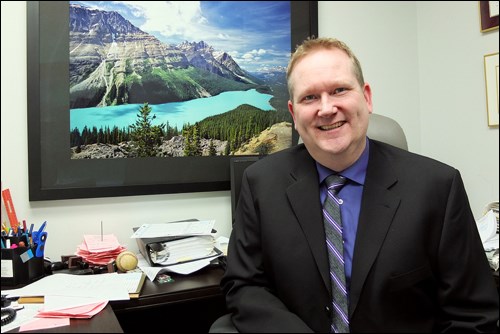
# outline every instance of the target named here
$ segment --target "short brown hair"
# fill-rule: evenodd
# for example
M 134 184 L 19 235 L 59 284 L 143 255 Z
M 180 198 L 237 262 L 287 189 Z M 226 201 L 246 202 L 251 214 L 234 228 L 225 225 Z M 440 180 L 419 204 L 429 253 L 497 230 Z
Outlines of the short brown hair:
M 325 49 L 329 50 L 334 49 L 339 49 L 344 51 L 352 61 L 354 70 L 354 74 L 360 86 L 364 86 L 364 79 L 360 62 L 349 47 L 343 42 L 337 39 L 331 38 L 320 38 L 308 37 L 302 44 L 298 46 L 292 55 L 287 68 L 287 83 L 290 97 L 293 101 L 292 93 L 293 89 L 290 79 L 291 74 L 297 62 L 309 54 L 313 51 L 321 49 Z

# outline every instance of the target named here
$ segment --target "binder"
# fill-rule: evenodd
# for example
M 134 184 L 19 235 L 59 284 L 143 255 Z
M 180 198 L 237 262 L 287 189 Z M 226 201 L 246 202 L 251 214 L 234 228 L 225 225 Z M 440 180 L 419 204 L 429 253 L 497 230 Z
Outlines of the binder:
M 150 266 L 154 266 L 161 267 L 166 267 L 172 265 L 200 260 L 206 258 L 222 255 L 224 253 L 214 246 L 211 252 L 203 256 L 199 256 L 179 259 L 172 263 L 164 264 L 159 264 L 157 259 L 151 255 L 162 250 L 160 244 L 180 241 L 196 237 L 188 236 L 184 236 L 180 237 L 173 237 L 151 238 L 136 238 L 139 250 Z M 134 230 L 138 228 L 134 228 Z
M 139 250 L 150 266 L 165 267 L 171 265 L 195 261 L 216 256 L 222 255 L 224 253 L 214 246 L 213 251 L 209 254 L 205 256 L 191 257 L 188 259 L 184 259 L 168 264 L 159 264 L 150 256 L 156 252 L 161 251 L 160 244 L 169 242 L 174 241 L 179 241 L 185 239 L 195 237 L 193 236 L 188 236 L 185 235 L 181 236 L 175 236 L 152 238 L 136 238 Z M 174 221 L 171 223 L 180 222 L 199 221 L 195 218 L 177 221 Z M 134 227 L 132 232 L 136 232 L 140 227 Z M 216 231 L 212 229 L 211 233 L 216 233 Z

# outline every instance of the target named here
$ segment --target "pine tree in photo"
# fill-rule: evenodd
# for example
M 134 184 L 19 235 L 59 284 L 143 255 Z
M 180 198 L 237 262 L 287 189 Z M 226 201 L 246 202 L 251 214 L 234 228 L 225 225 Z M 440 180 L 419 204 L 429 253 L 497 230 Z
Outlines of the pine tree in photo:
M 164 124 L 157 125 L 153 125 L 152 122 L 156 117 L 156 115 L 151 115 L 152 108 L 151 108 L 146 101 L 139 110 L 135 124 L 130 126 L 131 134 L 131 139 L 134 144 L 138 157 L 155 157 L 159 150 L 159 147 L 162 141 Z

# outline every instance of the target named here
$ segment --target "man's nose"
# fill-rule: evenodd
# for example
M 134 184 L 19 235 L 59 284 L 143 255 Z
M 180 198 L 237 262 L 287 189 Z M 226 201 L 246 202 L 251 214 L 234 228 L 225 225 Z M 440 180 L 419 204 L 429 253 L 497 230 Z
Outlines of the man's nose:
M 337 112 L 337 108 L 335 102 L 333 98 L 329 96 L 322 96 L 321 101 L 321 107 L 318 114 L 323 117 L 328 116 Z

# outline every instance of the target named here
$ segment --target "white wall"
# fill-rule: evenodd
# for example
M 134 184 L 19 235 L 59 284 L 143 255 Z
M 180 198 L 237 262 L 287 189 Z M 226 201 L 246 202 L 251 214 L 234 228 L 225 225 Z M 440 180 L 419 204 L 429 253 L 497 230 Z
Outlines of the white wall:
M 484 34 L 479 32 L 477 1 L 461 2 L 329 2 L 319 1 L 319 35 L 337 37 L 347 42 L 357 54 L 363 66 L 365 78 L 372 86 L 374 97 L 374 112 L 389 116 L 397 120 L 405 130 L 411 151 L 433 157 L 457 167 L 462 173 L 475 216 L 479 218 L 486 203 L 498 199 L 499 152 L 498 128 L 487 128 L 482 59 L 484 54 L 498 51 L 498 30 Z M 219 233 L 228 236 L 230 232 L 230 191 L 198 193 L 34 202 L 28 202 L 28 186 L 26 62 L 26 2 L 1 1 L 1 44 L 1 176 L 3 188 L 10 188 L 18 217 L 37 224 L 47 220 L 49 235 L 45 254 L 56 261 L 61 254 L 72 254 L 81 242 L 83 234 L 99 234 L 102 219 L 105 233 L 114 233 L 120 241 L 132 250 L 137 250 L 135 243 L 129 239 L 133 227 L 141 224 L 190 218 L 215 219 Z M 7 219 L 2 207 L 2 220 Z
M 420 151 L 420 130 L 419 107 L 417 27 L 416 7 L 415 2 L 406 2 L 396 1 L 392 2 L 350 1 L 336 1 L 330 2 L 320 1 L 318 11 L 319 15 L 319 36 L 326 37 L 335 37 L 347 43 L 356 54 L 361 63 L 365 79 L 371 86 L 373 94 L 374 113 L 378 113 L 393 118 L 401 125 L 405 132 L 410 150 L 416 152 Z
M 425 2 L 417 2 L 419 61 L 418 65 L 420 82 L 420 104 L 419 115 L 420 119 L 421 151 L 425 154 L 452 165 L 460 170 L 465 183 L 472 209 L 476 217 L 480 217 L 487 203 L 499 200 L 499 127 L 489 128 L 487 120 L 486 97 L 484 70 L 484 55 L 499 51 L 499 29 L 485 33 L 480 32 L 478 1 L 454 2 Z
M 442 161 L 460 170 L 465 183 L 472 209 L 476 218 L 481 217 L 486 203 L 499 200 L 499 127 L 488 128 L 486 106 L 483 55 L 499 51 L 498 29 L 485 33 L 480 33 L 478 1 L 464 1 L 442 2 L 438 1 L 352 2 L 337 1 L 329 2 L 319 1 L 319 35 L 336 37 L 348 43 L 361 61 L 366 81 L 371 84 L 374 96 L 374 112 L 395 118 L 401 125 L 407 136 L 410 150 Z

